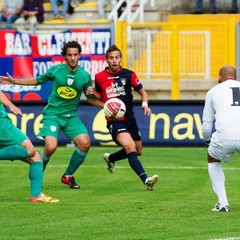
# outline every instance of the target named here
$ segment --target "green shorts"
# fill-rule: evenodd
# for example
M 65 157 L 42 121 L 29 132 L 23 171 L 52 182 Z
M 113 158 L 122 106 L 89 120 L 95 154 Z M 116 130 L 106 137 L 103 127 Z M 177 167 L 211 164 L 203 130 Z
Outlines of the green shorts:
M 0 148 L 1 148 L 14 145 L 19 145 L 28 138 L 23 132 L 14 125 L 13 124 L 10 118 L 6 117 L 2 118 L 0 118 Z
M 57 138 L 58 138 L 60 131 L 61 131 L 71 140 L 72 140 L 77 136 L 81 134 L 88 134 L 88 132 L 85 126 L 82 121 L 77 117 L 79 116 L 65 117 L 45 116 L 43 116 L 43 126 L 40 131 L 37 135 L 42 137 L 51 136 Z

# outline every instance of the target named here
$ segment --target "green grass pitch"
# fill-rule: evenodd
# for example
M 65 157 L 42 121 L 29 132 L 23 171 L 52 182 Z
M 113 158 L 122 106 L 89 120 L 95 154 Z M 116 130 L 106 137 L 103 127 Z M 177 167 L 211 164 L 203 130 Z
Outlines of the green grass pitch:
M 83 165 L 74 175 L 77 181 L 81 186 L 80 190 L 71 189 L 59 181 L 68 163 L 74 148 L 70 147 L 59 147 L 53 156 L 45 171 L 42 191 L 46 194 L 60 199 L 60 203 L 29 203 L 29 194 L 28 165 L 19 161 L 0 161 L 0 174 L 1 178 L 0 191 L 0 240 L 59 240 L 139 240 L 182 240 L 240 239 L 239 217 L 240 213 L 240 168 L 239 155 L 235 155 L 231 162 L 222 164 L 225 172 L 228 197 L 232 212 L 226 213 L 215 213 L 210 211 L 217 200 L 212 190 L 207 170 L 207 163 L 206 158 L 207 148 L 153 147 L 145 147 L 140 159 L 148 175 L 159 174 L 159 181 L 152 192 L 146 191 L 144 186 L 129 166 L 127 160 L 117 162 L 115 174 L 109 174 L 102 157 L 105 152 L 112 152 L 119 148 L 92 147 Z

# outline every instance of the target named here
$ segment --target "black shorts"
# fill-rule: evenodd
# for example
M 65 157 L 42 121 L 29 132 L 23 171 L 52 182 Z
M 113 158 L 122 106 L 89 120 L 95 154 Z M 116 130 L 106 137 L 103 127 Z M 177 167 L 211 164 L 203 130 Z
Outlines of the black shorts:
M 141 141 L 141 137 L 137 123 L 135 118 L 132 118 L 126 121 L 111 121 L 107 122 L 107 127 L 111 135 L 114 142 L 118 144 L 117 140 L 116 139 L 117 134 L 123 132 L 128 132 L 131 136 L 134 141 Z

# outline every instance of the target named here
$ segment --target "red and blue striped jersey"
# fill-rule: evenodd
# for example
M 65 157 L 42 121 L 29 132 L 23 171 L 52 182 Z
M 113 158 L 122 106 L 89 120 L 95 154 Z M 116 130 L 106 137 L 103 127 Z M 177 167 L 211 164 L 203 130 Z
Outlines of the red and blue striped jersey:
M 115 97 L 120 99 L 124 102 L 126 106 L 126 110 L 125 119 L 128 119 L 133 117 L 134 116 L 132 99 L 133 101 L 132 88 L 136 91 L 140 90 L 143 87 L 134 71 L 125 68 L 121 68 L 119 69 L 121 70 L 114 74 L 111 74 L 108 70 L 108 66 L 106 69 L 101 72 L 97 73 L 95 76 L 95 90 L 101 95 L 101 99 L 104 103 L 105 102 L 109 99 Z

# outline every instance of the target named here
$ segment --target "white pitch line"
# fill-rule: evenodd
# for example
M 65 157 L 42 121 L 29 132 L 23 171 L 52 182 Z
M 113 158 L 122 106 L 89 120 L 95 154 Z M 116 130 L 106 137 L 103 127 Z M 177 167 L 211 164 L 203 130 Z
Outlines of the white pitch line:
M 224 238 L 210 239 L 211 240 L 240 240 L 240 237 L 226 237 L 228 238 Z
M 160 169 L 167 170 L 180 170 L 178 169 L 187 170 L 206 170 L 209 168 L 205 167 L 201 167 L 183 166 L 173 167 L 155 166 L 144 166 L 145 169 L 157 169 L 162 170 Z M 5 163 L 1 163 L 1 160 L 0 163 L 0 168 L 3 167 L 24 167 L 24 168 L 28 166 L 22 162 L 22 165 L 11 163 L 12 164 Z M 58 168 L 66 166 L 67 162 L 65 163 L 52 165 L 48 165 L 47 168 Z M 83 165 L 79 168 L 106 168 L 106 166 L 105 165 L 101 166 L 92 166 L 94 165 L 88 166 Z M 223 167 L 223 170 L 240 170 L 240 168 L 227 167 Z M 126 169 L 130 168 L 130 166 L 116 166 L 117 169 Z

